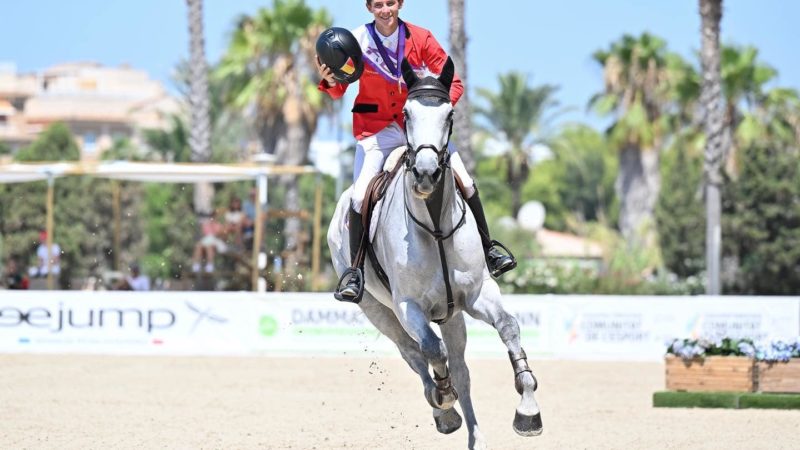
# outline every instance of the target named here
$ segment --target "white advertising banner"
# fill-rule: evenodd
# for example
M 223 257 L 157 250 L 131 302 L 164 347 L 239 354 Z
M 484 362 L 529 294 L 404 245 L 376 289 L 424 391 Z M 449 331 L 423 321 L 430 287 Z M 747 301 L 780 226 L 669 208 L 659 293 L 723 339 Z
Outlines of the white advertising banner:
M 0 353 L 80 353 L 202 355 L 351 355 L 398 354 L 394 344 L 375 329 L 356 305 L 336 302 L 330 294 L 306 293 L 268 293 L 158 292 L 0 291 Z M 660 297 L 515 295 L 504 297 L 504 308 L 518 320 L 523 346 L 532 358 L 658 360 L 663 356 L 667 340 L 678 337 L 751 337 L 758 340 L 796 338 L 800 333 L 800 298 L 750 297 Z M 505 357 L 506 350 L 493 327 L 467 317 L 468 355 Z

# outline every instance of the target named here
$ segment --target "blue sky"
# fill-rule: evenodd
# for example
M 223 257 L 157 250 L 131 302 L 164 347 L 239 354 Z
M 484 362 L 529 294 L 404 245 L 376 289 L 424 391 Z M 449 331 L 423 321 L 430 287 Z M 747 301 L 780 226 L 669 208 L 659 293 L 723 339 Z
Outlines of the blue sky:
M 558 97 L 563 104 L 577 107 L 569 119 L 598 122 L 584 113 L 586 101 L 602 87 L 602 73 L 590 57 L 595 50 L 606 47 L 624 33 L 638 34 L 646 30 L 666 39 L 670 49 L 690 58 L 700 46 L 698 0 L 591 0 L 551 1 L 466 0 L 467 13 L 469 89 L 477 86 L 495 89 L 497 74 L 515 70 L 529 74 L 532 84 L 549 83 L 561 85 Z M 38 71 L 57 63 L 78 60 L 92 60 L 108 65 L 129 64 L 168 84 L 175 63 L 188 54 L 188 37 L 185 1 L 181 0 L 1 0 L 0 5 L 0 62 L 13 62 L 20 72 Z M 761 50 L 761 58 L 779 71 L 779 85 L 800 89 L 800 59 L 796 48 L 800 35 L 796 22 L 800 14 L 800 2 L 791 0 L 725 0 L 722 26 L 723 42 L 754 45 Z M 271 0 L 205 0 L 205 18 L 207 54 L 211 62 L 217 61 L 224 50 L 235 17 L 241 14 L 251 14 L 260 7 L 271 5 Z M 443 45 L 448 46 L 447 0 L 408 0 L 400 15 L 404 19 L 432 30 Z M 352 28 L 371 19 L 361 0 L 306 0 L 310 6 L 327 8 L 334 18 L 334 25 Z

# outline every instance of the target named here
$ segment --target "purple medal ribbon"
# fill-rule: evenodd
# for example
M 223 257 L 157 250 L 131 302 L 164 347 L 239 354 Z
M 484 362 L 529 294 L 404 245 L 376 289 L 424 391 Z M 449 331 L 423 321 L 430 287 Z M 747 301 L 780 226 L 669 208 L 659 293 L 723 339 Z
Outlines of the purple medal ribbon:
M 398 18 L 398 47 L 396 55 L 394 55 L 398 65 L 396 67 L 389 57 L 388 51 L 379 38 L 375 30 L 375 22 L 365 24 L 382 58 L 386 64 L 391 74 L 396 74 L 398 82 L 398 90 L 401 90 L 401 81 L 402 77 L 401 68 L 401 58 L 404 57 L 405 43 L 404 23 Z

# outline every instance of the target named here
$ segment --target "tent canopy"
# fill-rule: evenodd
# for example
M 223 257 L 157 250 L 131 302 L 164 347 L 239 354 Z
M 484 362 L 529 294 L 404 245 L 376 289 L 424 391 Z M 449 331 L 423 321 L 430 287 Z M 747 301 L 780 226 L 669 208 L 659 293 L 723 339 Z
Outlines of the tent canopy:
M 15 164 L 0 164 L 0 184 L 28 182 L 46 180 L 51 177 L 56 178 L 70 172 L 74 169 L 75 164 L 69 163 L 26 164 Z
M 0 183 L 15 183 L 45 180 L 51 177 L 58 177 L 66 175 L 81 175 L 120 180 L 146 182 L 175 183 L 219 182 L 226 182 L 256 179 L 260 176 L 302 174 L 315 173 L 316 169 L 311 166 L 288 166 L 245 164 L 209 164 L 187 163 L 148 163 L 120 161 L 109 161 L 96 163 L 72 163 L 56 162 L 52 163 L 0 164 Z

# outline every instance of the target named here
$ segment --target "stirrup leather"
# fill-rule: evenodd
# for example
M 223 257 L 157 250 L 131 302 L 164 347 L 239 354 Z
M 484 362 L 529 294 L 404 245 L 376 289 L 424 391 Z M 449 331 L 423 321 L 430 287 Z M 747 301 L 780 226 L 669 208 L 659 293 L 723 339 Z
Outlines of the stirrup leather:
M 337 288 L 334 294 L 335 299 L 339 301 L 354 303 L 358 304 L 362 300 L 364 289 L 364 278 L 362 268 L 354 268 L 350 267 L 344 271 L 337 284 Z M 355 296 L 347 295 L 343 295 L 343 291 L 349 288 L 356 289 Z

